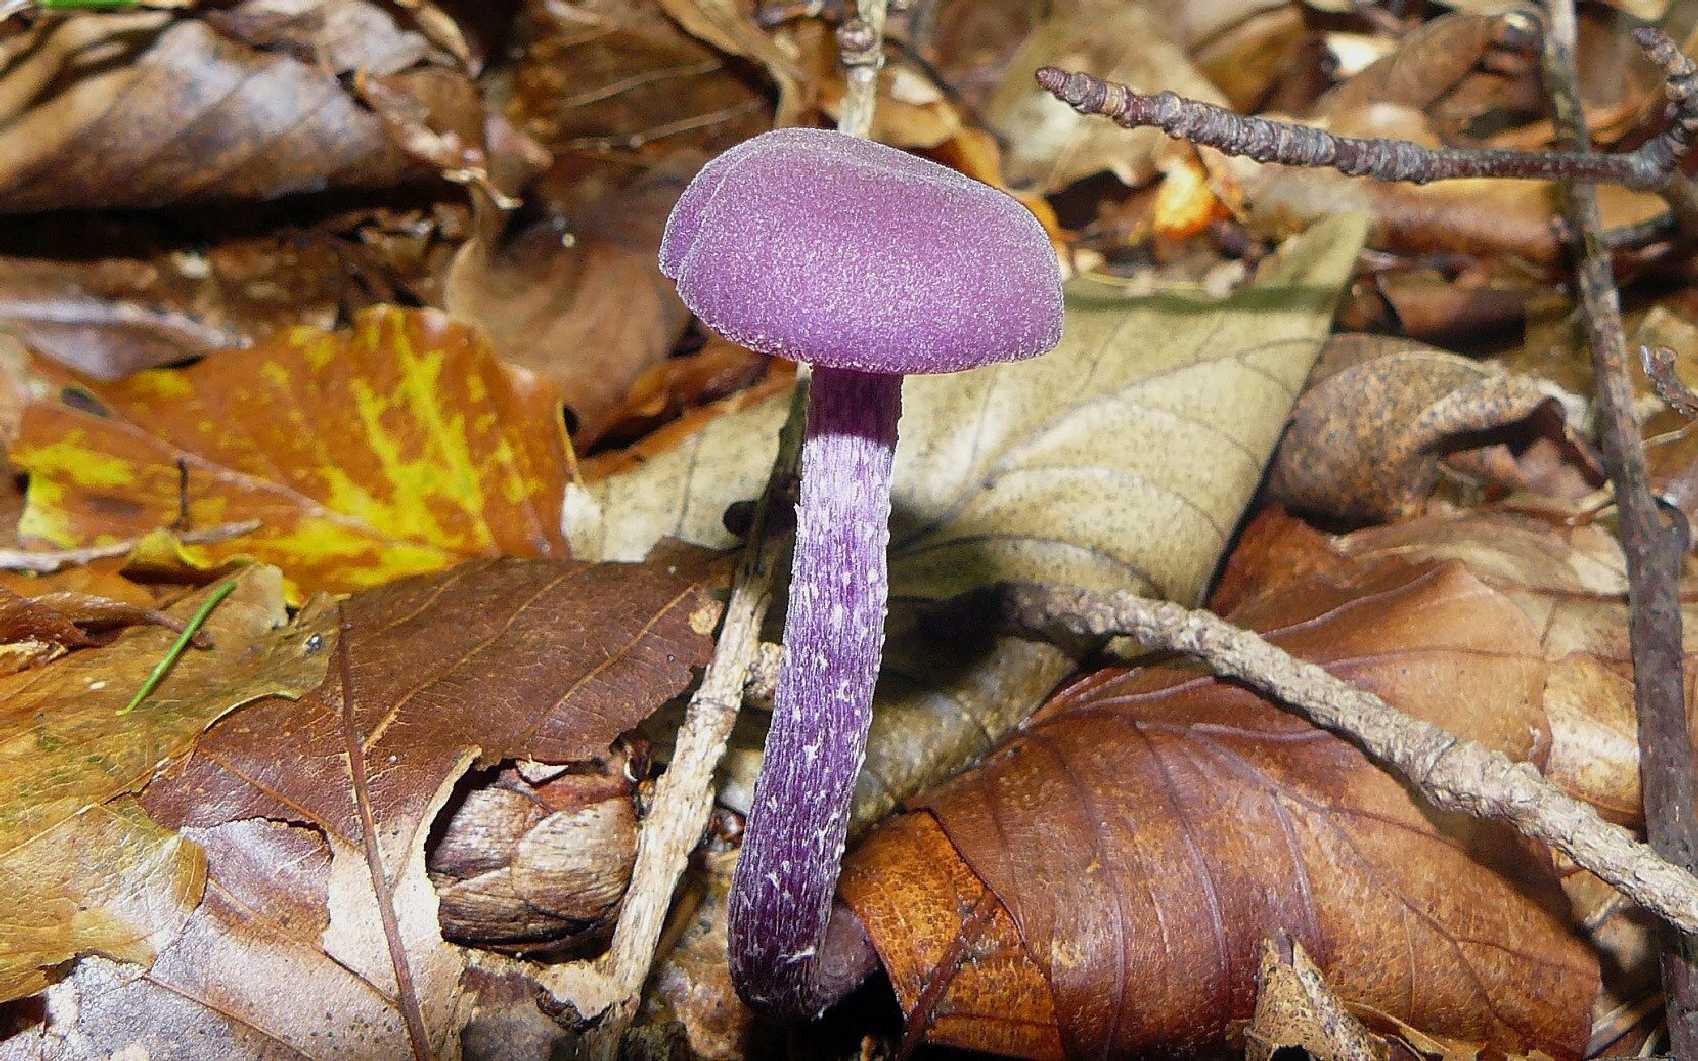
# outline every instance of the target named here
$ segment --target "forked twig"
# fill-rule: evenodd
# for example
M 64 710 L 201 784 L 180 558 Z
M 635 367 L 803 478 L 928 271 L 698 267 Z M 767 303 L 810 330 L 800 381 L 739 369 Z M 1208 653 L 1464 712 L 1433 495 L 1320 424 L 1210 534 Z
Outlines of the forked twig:
M 1037 81 L 1048 91 L 1082 113 L 1104 116 L 1127 128 L 1154 126 L 1172 137 L 1266 163 L 1328 167 L 1382 181 L 1419 183 L 1473 177 L 1568 179 L 1656 190 L 1667 180 L 1698 135 L 1698 70 L 1663 32 L 1647 27 L 1635 30 L 1635 39 L 1664 72 L 1672 119 L 1664 133 L 1632 152 L 1604 155 L 1585 152 L 1527 152 L 1490 149 L 1433 149 L 1408 141 L 1337 136 L 1319 128 L 1249 116 L 1166 92 L 1148 95 L 1086 73 L 1044 67 L 1037 72 Z

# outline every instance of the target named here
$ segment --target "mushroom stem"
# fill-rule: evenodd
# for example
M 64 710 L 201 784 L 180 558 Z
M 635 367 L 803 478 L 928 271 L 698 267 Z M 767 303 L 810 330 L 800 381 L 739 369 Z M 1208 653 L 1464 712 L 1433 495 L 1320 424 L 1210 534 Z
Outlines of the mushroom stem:
M 801 1020 L 816 1018 L 839 991 L 821 982 L 820 955 L 830 917 L 856 777 L 862 766 L 882 648 L 887 593 L 886 552 L 889 536 L 890 482 L 903 375 L 816 366 L 812 379 L 808 425 L 803 447 L 794 563 L 785 632 L 785 653 L 764 758 L 729 899 L 729 956 L 734 983 L 747 1002 L 771 1014 Z

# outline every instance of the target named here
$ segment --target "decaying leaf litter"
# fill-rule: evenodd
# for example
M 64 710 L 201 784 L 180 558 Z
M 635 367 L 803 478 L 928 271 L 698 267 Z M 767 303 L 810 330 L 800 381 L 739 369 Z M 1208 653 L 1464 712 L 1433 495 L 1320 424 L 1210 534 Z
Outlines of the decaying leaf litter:
M 1654 167 L 1565 213 L 1555 180 L 1616 161 L 1399 185 L 1260 159 L 1190 123 L 1197 146 L 1100 117 L 1109 98 L 1047 93 L 1048 67 L 1354 136 L 1460 149 L 1559 151 L 1578 122 L 1602 153 L 1678 156 L 1691 84 L 1676 55 L 1692 19 L 1682 3 L 1507 5 L 963 1 L 449 5 L 245 0 L 114 13 L 0 5 L 0 413 L 9 465 L 0 825 L 2 1057 L 209 1056 L 896 1056 L 941 1046 L 1033 1057 L 1305 1049 L 1319 1056 L 1689 1053 L 1682 961 L 1658 927 L 1698 925 L 1681 859 L 1691 749 L 1655 727 L 1686 699 L 1671 521 L 1683 527 L 1695 492 L 1686 375 L 1698 347 L 1686 178 Z M 1033 210 L 1068 282 L 1062 345 L 1034 361 L 907 381 L 893 484 L 887 641 L 828 958 L 857 989 L 800 1036 L 743 1004 L 726 963 L 726 895 L 753 792 L 781 636 L 800 406 L 792 373 L 694 323 L 655 264 L 663 218 L 703 162 L 775 125 L 835 126 L 948 164 Z M 1244 674 L 1166 600 L 1224 615 L 1258 665 Z M 1360 719 L 1439 736 L 1414 773 Z M 1454 765 L 1501 761 L 1510 799 Z M 1638 620 L 1654 574 L 1675 611 Z M 1622 445 L 1644 437 L 1643 488 Z M 1329 694 L 1390 714 L 1339 715 Z M 1184 655 L 1140 656 L 1136 632 Z M 181 629 L 220 596 L 178 657 Z

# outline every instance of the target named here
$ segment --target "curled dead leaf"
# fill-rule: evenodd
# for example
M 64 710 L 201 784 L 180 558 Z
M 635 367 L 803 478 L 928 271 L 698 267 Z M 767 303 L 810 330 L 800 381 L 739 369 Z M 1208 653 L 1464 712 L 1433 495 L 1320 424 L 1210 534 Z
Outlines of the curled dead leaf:
M 1538 381 L 1406 340 L 1346 335 L 1330 339 L 1316 374 L 1293 410 L 1292 423 L 1276 454 L 1269 484 L 1270 497 L 1292 506 L 1349 521 L 1386 521 L 1418 514 L 1433 492 L 1445 457 L 1502 444 L 1492 435 L 1558 404 Z M 1476 461 L 1489 476 L 1491 465 Z

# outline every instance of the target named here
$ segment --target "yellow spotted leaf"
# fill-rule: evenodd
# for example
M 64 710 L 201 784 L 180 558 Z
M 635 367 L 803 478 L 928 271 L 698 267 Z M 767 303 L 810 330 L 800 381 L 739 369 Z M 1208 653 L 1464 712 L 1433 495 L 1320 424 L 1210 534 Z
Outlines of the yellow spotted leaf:
M 44 364 L 47 392 L 27 405 L 12 461 L 31 476 L 19 537 L 38 545 L 76 547 L 136 538 L 178 521 L 185 483 L 191 529 L 257 519 L 253 533 L 192 547 L 197 567 L 240 556 L 278 565 L 288 578 L 292 603 L 315 589 L 342 593 L 449 566 L 471 557 L 501 555 L 564 557 L 559 515 L 568 466 L 563 427 L 550 392 L 501 366 L 477 333 L 434 312 L 382 307 L 363 312 L 347 333 L 296 327 L 251 350 L 225 351 L 186 369 L 146 371 L 116 383 L 96 382 Z

